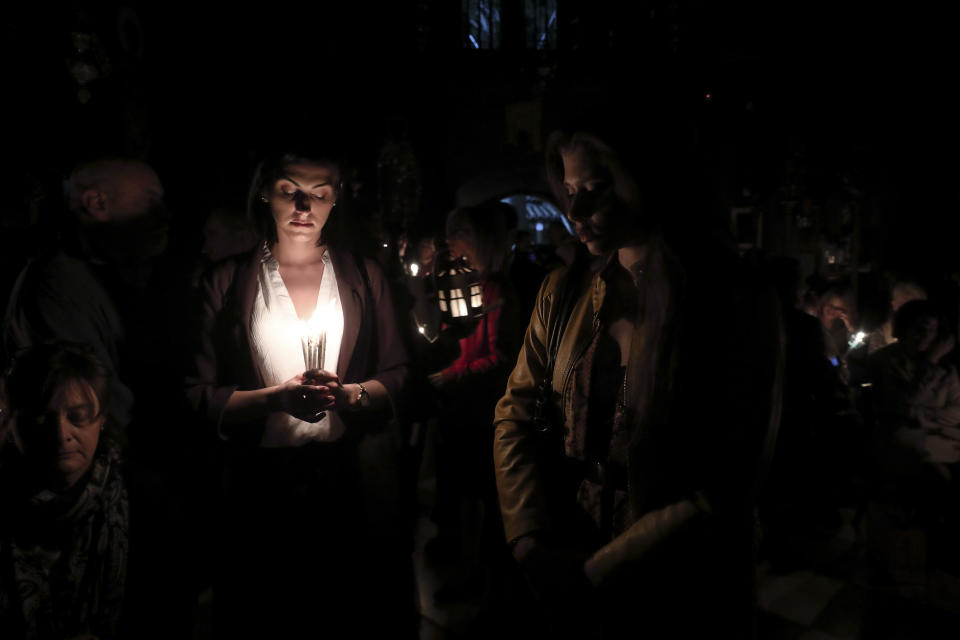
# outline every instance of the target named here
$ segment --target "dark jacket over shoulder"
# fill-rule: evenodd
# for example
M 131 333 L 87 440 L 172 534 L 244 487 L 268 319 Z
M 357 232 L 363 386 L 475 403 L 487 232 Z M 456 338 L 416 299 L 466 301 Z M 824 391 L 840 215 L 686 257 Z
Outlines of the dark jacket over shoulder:
M 749 637 L 753 611 L 753 496 L 762 472 L 760 463 L 778 425 L 782 345 L 776 299 L 733 254 L 701 255 L 689 269 L 666 246 L 653 246 L 635 278 L 644 321 L 634 327 L 622 394 L 629 436 L 627 447 L 627 495 L 637 518 L 702 497 L 708 513 L 663 541 L 643 557 L 621 565 L 609 580 L 601 598 L 608 614 L 620 616 L 609 624 L 652 637 L 704 637 L 702 625 L 731 632 L 733 637 Z M 500 502 L 507 540 L 535 533 L 556 539 L 571 528 L 556 505 L 556 475 L 545 472 L 549 455 L 532 425 L 540 382 L 547 375 L 548 333 L 559 317 L 563 273 L 554 273 L 545 280 L 505 393 L 496 408 L 494 455 Z M 589 343 L 603 327 L 600 319 L 604 301 L 609 295 L 607 273 L 620 267 L 611 260 L 603 271 L 583 274 L 576 283 L 574 304 L 557 349 L 551 391 L 561 437 L 573 432 L 577 416 L 583 416 L 589 399 L 574 386 Z M 573 502 L 574 490 L 567 490 L 567 502 Z

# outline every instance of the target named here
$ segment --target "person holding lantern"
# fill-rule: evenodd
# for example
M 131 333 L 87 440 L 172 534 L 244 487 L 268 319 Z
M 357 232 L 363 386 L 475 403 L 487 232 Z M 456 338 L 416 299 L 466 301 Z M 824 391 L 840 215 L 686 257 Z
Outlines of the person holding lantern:
M 547 140 L 547 178 L 590 256 L 580 255 L 571 266 L 552 272 L 542 285 L 518 359 L 495 413 L 494 460 L 505 533 L 541 613 L 540 622 L 559 633 L 595 637 L 705 637 L 719 634 L 745 638 L 753 634 L 753 499 L 760 455 L 778 415 L 779 335 L 775 295 L 753 281 L 741 260 L 692 223 L 704 210 L 684 211 L 683 223 L 664 214 L 677 200 L 641 198 L 640 178 L 661 189 L 667 182 L 654 173 L 668 155 L 642 168 L 630 166 L 651 143 L 631 144 L 634 119 L 605 137 L 588 127 L 556 132 Z
M 484 581 L 481 554 L 490 550 L 488 542 L 492 536 L 483 534 L 499 527 L 497 514 L 491 462 L 489 424 L 518 346 L 516 339 L 521 325 L 515 293 L 502 272 L 506 251 L 506 229 L 504 216 L 498 205 L 456 208 L 447 215 L 446 236 L 450 257 L 460 268 L 459 282 L 448 288 L 438 276 L 438 293 L 449 306 L 447 333 L 459 334 L 459 354 L 448 366 L 428 377 L 436 389 L 439 407 L 436 460 L 437 494 L 434 517 L 438 525 L 438 535 L 427 549 L 440 551 L 442 556 L 459 561 L 462 573 L 436 595 L 440 599 L 458 600 L 477 593 Z
M 489 205 L 485 207 L 463 207 L 452 210 L 447 216 L 446 235 L 451 259 L 460 262 L 474 272 L 482 293 L 482 313 L 479 322 L 469 335 L 460 339 L 460 354 L 450 365 L 430 376 L 431 382 L 438 388 L 448 387 L 462 381 L 471 374 L 478 374 L 501 368 L 515 353 L 510 336 L 519 325 L 515 309 L 515 294 L 502 272 L 506 253 L 506 235 L 505 222 L 498 206 Z M 462 314 L 474 316 L 478 310 L 466 292 Z M 450 300 L 451 306 L 459 300 Z
M 332 220 L 344 216 L 340 165 L 329 156 L 285 153 L 268 156 L 257 166 L 248 197 L 248 212 L 264 238 L 254 251 L 215 265 L 203 278 L 197 342 L 186 383 L 188 399 L 215 429 L 223 442 L 225 511 L 222 519 L 225 548 L 214 585 L 215 615 L 225 633 L 261 631 L 265 637 L 307 628 L 336 628 L 339 624 L 396 625 L 408 601 L 399 590 L 405 555 L 397 546 L 395 503 L 397 433 L 394 413 L 407 377 L 407 359 L 384 274 L 374 261 L 364 260 L 339 245 Z M 379 608 L 379 616 L 354 619 L 350 616 L 359 602 Z

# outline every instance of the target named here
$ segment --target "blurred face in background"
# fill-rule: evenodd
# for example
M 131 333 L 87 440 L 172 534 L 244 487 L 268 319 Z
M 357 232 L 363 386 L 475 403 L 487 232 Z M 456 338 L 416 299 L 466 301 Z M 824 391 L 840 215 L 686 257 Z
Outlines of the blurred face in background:
M 478 257 L 476 232 L 469 224 L 459 224 L 450 229 L 446 240 L 452 257 L 456 259 L 461 258 L 465 259 L 467 265 L 474 269 L 480 268 Z
M 844 300 L 838 296 L 831 296 L 824 304 L 821 311 L 821 319 L 825 328 L 829 330 L 838 330 L 847 328 L 844 319 L 849 319 L 850 313 Z
M 138 262 L 161 255 L 166 249 L 169 237 L 170 216 L 164 202 L 164 189 L 155 171 L 146 163 L 130 161 L 109 161 L 78 171 L 71 179 L 71 200 L 81 206 L 80 216 L 85 234 L 96 253 L 110 261 L 123 263 Z
M 422 276 L 433 273 L 436 251 L 432 238 L 423 238 L 417 243 L 416 248 L 415 257 L 418 264 L 418 273 Z
M 115 222 L 122 222 L 150 215 L 163 204 L 164 190 L 159 178 L 152 168 L 145 164 L 131 163 L 115 169 L 104 182 L 103 191 L 109 199 L 110 219 Z

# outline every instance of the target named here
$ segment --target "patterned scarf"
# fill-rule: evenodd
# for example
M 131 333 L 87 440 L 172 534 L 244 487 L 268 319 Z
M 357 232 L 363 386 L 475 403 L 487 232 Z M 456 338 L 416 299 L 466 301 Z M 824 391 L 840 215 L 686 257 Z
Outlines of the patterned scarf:
M 22 462 L 0 475 L 3 519 L 0 523 L 0 637 L 43 638 L 66 638 L 85 633 L 108 639 L 116 635 L 123 598 L 128 550 L 129 509 L 127 491 L 121 475 L 119 451 L 112 447 L 103 447 L 95 458 L 86 477 L 73 487 L 62 492 L 45 489 L 29 494 L 23 490 Z

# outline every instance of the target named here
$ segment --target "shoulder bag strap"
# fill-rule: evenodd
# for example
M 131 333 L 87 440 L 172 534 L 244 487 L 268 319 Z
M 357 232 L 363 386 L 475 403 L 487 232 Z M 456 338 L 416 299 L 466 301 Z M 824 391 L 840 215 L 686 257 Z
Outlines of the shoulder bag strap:
M 587 261 L 579 251 L 574 261 L 557 287 L 553 307 L 559 311 L 554 317 L 552 324 L 548 328 L 547 359 L 543 378 L 538 385 L 534 416 L 534 425 L 537 430 L 545 434 L 553 430 L 554 425 L 549 416 L 552 391 L 552 381 L 556 358 L 561 340 L 577 299 L 576 295 Z

